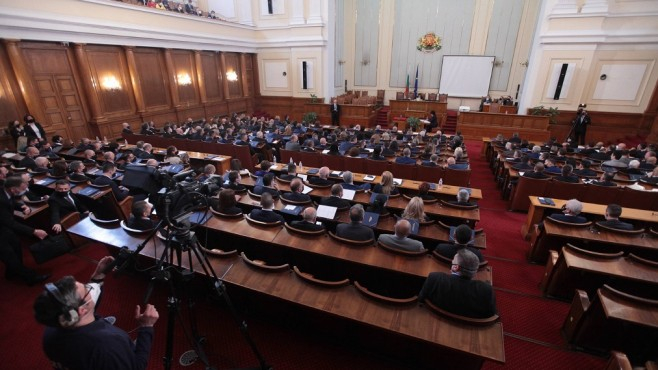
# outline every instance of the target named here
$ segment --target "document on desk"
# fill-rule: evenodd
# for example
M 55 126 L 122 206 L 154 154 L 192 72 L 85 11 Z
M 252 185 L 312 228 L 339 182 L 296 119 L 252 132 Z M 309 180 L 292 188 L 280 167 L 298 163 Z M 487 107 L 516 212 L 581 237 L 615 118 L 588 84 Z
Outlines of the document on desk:
M 307 194 L 311 192 L 314 189 L 308 186 L 304 185 L 304 188 L 302 192 L 303 194 Z
M 337 211 L 337 207 L 328 206 L 324 205 L 319 205 L 317 209 L 317 217 L 320 218 L 330 219 L 334 220 Z
M 394 178 L 393 181 L 394 185 L 399 186 L 402 184 L 403 180 L 398 178 Z
M 342 199 L 351 200 L 353 200 L 356 193 L 356 191 L 355 190 L 345 189 L 343 191 Z
M 375 176 L 373 175 L 365 175 L 363 179 L 365 181 L 373 181 L 375 178 Z
M 380 215 L 378 213 L 368 212 L 364 212 L 364 214 L 363 225 L 368 226 L 373 228 L 377 225 L 379 218 Z
M 304 181 L 307 181 L 308 176 L 304 174 L 297 174 L 296 176 L 300 178 Z
M 303 209 L 303 207 L 302 206 L 290 205 L 286 205 L 285 207 L 281 209 L 281 213 L 282 212 L 294 215 L 299 215 Z

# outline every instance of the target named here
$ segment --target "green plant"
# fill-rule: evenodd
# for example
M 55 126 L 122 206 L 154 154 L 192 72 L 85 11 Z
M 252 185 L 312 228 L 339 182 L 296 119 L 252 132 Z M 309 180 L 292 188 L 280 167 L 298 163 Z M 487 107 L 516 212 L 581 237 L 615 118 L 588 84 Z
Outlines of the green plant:
M 307 112 L 309 113 L 305 113 L 303 117 L 303 121 L 309 124 L 315 124 L 315 121 L 316 123 L 318 117 L 317 113 L 313 112 Z
M 413 117 L 408 117 L 406 122 L 413 131 L 418 131 L 418 129 L 420 126 L 420 119 L 412 116 Z
M 310 94 L 311 99 L 311 103 L 317 103 L 318 99 L 316 94 Z
M 554 107 L 549 107 L 547 108 L 542 105 L 531 108 L 530 115 L 541 116 L 548 116 L 549 118 L 549 123 L 552 124 L 558 123 L 556 118 L 560 113 L 557 107 L 553 108 Z

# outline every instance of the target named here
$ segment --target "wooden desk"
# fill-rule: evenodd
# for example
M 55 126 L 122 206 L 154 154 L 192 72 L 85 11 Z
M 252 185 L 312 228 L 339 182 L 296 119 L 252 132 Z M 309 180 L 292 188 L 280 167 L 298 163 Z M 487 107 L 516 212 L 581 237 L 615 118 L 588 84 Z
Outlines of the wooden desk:
M 548 140 L 550 135 L 548 130 L 549 124 L 549 119 L 545 116 L 536 116 L 512 114 L 469 112 L 459 112 L 457 130 L 461 131 L 465 139 L 472 139 L 481 140 L 482 137 L 496 137 L 499 133 L 509 138 L 515 133 L 519 133 L 520 137 L 536 142 L 544 142 Z
M 586 249 L 595 250 L 605 250 L 624 251 L 625 254 L 631 252 L 638 251 L 645 255 L 658 256 L 658 241 L 655 237 L 644 234 L 631 236 L 623 234 L 600 230 L 593 230 L 588 227 L 575 227 L 565 226 L 550 222 L 545 222 L 543 231 L 531 247 L 529 254 L 529 259 L 534 262 L 545 263 L 547 258 L 549 249 L 553 249 L 557 246 L 561 246 L 568 242 L 577 246 L 582 245 L 588 245 Z
M 376 302 L 364 297 L 351 286 L 329 289 L 312 285 L 302 281 L 289 271 L 277 272 L 266 272 L 248 266 L 236 256 L 225 258 L 217 258 L 210 256 L 209 260 L 215 272 L 221 276 L 231 267 L 222 280 L 230 286 L 238 287 L 252 293 L 276 298 L 276 300 L 310 309 L 330 319 L 338 318 L 360 328 L 367 327 L 398 338 L 396 342 L 412 339 L 431 346 L 433 351 L 440 352 L 449 368 L 479 369 L 486 359 L 504 364 L 504 352 L 502 324 L 498 323 L 487 327 L 469 327 L 449 321 L 430 312 L 425 308 L 416 305 L 392 306 Z M 132 249 L 144 240 L 145 235 L 130 235 L 116 225 L 104 228 L 94 224 L 87 219 L 68 229 L 70 233 L 117 247 L 127 245 Z M 155 240 L 147 245 L 142 254 L 151 258 L 159 257 L 158 251 L 162 252 L 162 240 Z M 233 230 L 240 230 L 243 220 L 232 222 L 223 220 L 215 222 L 209 220 L 208 225 L 222 226 L 228 223 Z M 192 261 L 194 271 L 202 273 L 197 261 Z M 183 267 L 189 267 L 189 263 L 184 260 L 180 262 Z
M 562 330 L 569 342 L 576 346 L 607 354 L 612 349 L 626 352 L 634 361 L 641 362 L 655 359 L 656 349 L 658 345 L 658 301 L 644 299 L 631 295 L 615 291 L 606 286 L 598 290 L 591 303 L 585 292 L 579 290 L 573 300 L 570 312 L 563 325 Z
M 526 222 L 522 225 L 521 232 L 524 237 L 527 241 L 534 226 L 543 220 L 547 215 L 549 210 L 551 214 L 555 212 L 560 212 L 562 207 L 566 204 L 567 200 L 550 198 L 554 200 L 555 206 L 545 205 L 540 203 L 537 196 L 530 196 L 530 205 Z M 658 212 L 653 211 L 627 208 L 623 208 L 622 219 L 642 222 L 647 223 L 658 223 Z M 604 216 L 607 205 L 590 203 L 583 203 L 583 208 L 581 213 L 600 216 Z
M 189 155 L 191 161 L 196 161 L 201 162 L 205 165 L 206 164 L 213 164 L 216 168 L 216 174 L 222 174 L 230 169 L 230 162 L 231 158 L 230 156 L 207 153 L 192 151 L 182 151 Z M 166 152 L 166 148 L 154 147 L 152 154 L 157 157 L 163 159 Z M 121 150 L 131 150 L 135 148 L 135 145 L 127 145 L 123 147 L 122 146 Z
M 616 287 L 625 291 L 644 292 L 656 291 L 658 283 L 658 266 L 652 266 L 630 256 L 613 258 L 605 257 L 599 257 L 589 254 L 582 253 L 565 245 L 559 255 L 556 251 L 552 251 L 551 260 L 556 259 L 547 263 L 547 270 L 541 284 L 541 289 L 545 295 L 565 299 L 571 299 L 576 289 L 584 290 L 589 294 L 593 294 L 608 281 L 613 280 Z
M 405 117 L 404 122 L 406 126 L 406 118 L 410 117 L 423 118 L 427 117 L 431 111 L 435 111 L 439 125 L 439 127 L 443 127 L 447 119 L 447 103 L 441 103 L 437 101 L 397 100 L 389 100 L 390 110 L 389 117 L 398 117 L 402 116 Z

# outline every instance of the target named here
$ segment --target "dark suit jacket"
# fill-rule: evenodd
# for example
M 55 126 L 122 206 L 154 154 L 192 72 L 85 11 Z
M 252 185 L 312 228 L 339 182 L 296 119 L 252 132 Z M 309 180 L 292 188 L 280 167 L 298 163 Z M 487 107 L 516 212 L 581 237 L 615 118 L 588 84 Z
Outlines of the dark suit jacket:
M 253 193 L 259 195 L 260 195 L 266 192 L 270 193 L 274 198 L 279 197 L 280 194 L 279 191 L 273 188 L 264 186 L 262 185 L 255 185 L 253 189 Z
M 154 228 L 155 224 L 151 219 L 137 218 L 132 215 L 131 216 L 128 222 L 127 221 L 127 226 L 132 229 L 139 230 L 150 230 Z
M 372 192 L 375 193 L 382 193 L 383 189 L 382 185 L 380 184 L 376 184 L 373 189 Z M 399 192 L 398 188 L 394 186 L 391 191 L 391 194 L 389 195 L 395 195 L 399 194 Z
M 20 205 L 5 192 L 4 187 L 0 191 L 0 229 L 8 229 L 14 232 L 27 235 L 32 235 L 35 230 L 31 227 L 16 221 L 13 214 L 14 210 L 21 210 Z
M 527 171 L 529 172 L 525 172 L 523 176 L 526 177 L 537 179 L 544 179 L 548 178 L 548 175 L 546 175 L 543 173 L 539 173 L 532 171 Z
M 598 176 L 598 174 L 594 171 L 590 169 L 583 169 L 581 170 L 574 170 L 573 173 L 579 176 L 585 176 L 589 177 L 594 176 Z
M 304 220 L 299 221 L 298 219 L 297 221 L 293 221 L 289 224 L 294 228 L 306 231 L 315 231 L 324 230 L 324 226 L 315 224 L 316 223 L 311 223 Z
M 24 131 L 26 136 L 29 136 L 38 137 L 36 133 L 29 124 L 25 124 L 24 127 Z M 41 137 L 45 142 L 46 138 L 46 133 L 42 126 L 37 122 L 34 123 L 41 136 Z
M 285 222 L 284 217 L 270 210 L 255 209 L 251 211 L 250 216 L 253 220 L 264 222 L 271 223 L 279 221 L 281 222 Z
M 22 167 L 27 168 L 33 170 L 36 168 L 36 163 L 34 159 L 26 156 L 22 159 L 21 159 L 18 165 L 18 167 Z
M 329 197 L 324 197 L 321 199 L 319 204 L 322 205 L 335 207 L 339 209 L 345 209 L 350 208 L 351 205 L 349 201 L 335 196 L 327 196 Z
M 72 193 L 70 195 L 75 205 L 70 202 L 67 198 L 60 196 L 59 197 L 56 192 L 48 198 L 48 203 L 50 210 L 50 220 L 51 226 L 60 223 L 62 218 L 69 214 L 74 212 L 78 212 L 83 213 L 88 211 L 87 207 L 84 204 L 80 199 L 78 199 L 77 195 Z
M 360 223 L 350 223 L 348 224 L 338 224 L 336 228 L 336 235 L 342 238 L 358 241 L 364 241 L 376 238 L 375 237 L 373 229 Z
M 308 178 L 308 182 L 313 185 L 324 186 L 334 185 L 334 182 L 328 179 L 323 179 L 319 177 L 313 176 L 309 176 Z
M 301 145 L 297 142 L 288 141 L 285 146 L 285 150 L 292 151 L 300 151 L 301 147 Z
M 115 197 L 118 202 L 124 200 L 128 195 L 128 191 L 124 191 L 120 190 L 116 182 L 104 175 L 97 177 L 93 182 L 94 185 L 98 185 L 103 186 L 108 185 L 110 186 Z
M 495 296 L 492 286 L 482 281 L 468 279 L 460 276 L 447 274 L 438 272 L 432 272 L 428 277 L 424 284 L 422 289 L 418 296 L 418 300 L 422 302 L 427 299 L 440 308 L 452 313 L 473 318 L 485 318 L 493 316 L 496 312 Z
M 400 164 L 416 165 L 416 159 L 404 156 L 402 157 L 397 157 L 395 161 L 395 163 Z
M 632 224 L 620 221 L 621 220 L 607 220 L 596 223 L 599 225 L 621 230 L 633 230 L 634 228 Z
M 608 181 L 600 181 L 596 180 L 598 181 L 592 181 L 591 184 L 599 186 L 614 187 L 618 186 L 617 185 L 616 183 Z
M 579 182 L 579 178 L 576 176 L 563 176 L 562 175 L 555 177 L 554 180 L 557 181 L 572 183 L 577 183 Z
M 289 192 L 281 195 L 281 198 L 287 200 L 295 202 L 309 202 L 311 199 L 309 195 L 308 194 L 298 193 Z

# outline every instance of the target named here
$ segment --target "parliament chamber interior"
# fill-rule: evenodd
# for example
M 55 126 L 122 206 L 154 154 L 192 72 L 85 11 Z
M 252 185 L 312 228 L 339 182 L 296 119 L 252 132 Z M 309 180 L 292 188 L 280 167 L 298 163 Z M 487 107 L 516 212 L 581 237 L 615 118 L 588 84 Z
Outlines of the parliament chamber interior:
M 0 119 L 8 125 L 0 130 L 0 240 L 2 310 L 10 320 L 0 328 L 0 356 L 10 369 L 72 368 L 199 369 L 217 368 L 304 369 L 658 369 L 658 339 L 658 2 L 651 0 L 56 0 L 37 2 L 0 0 Z

